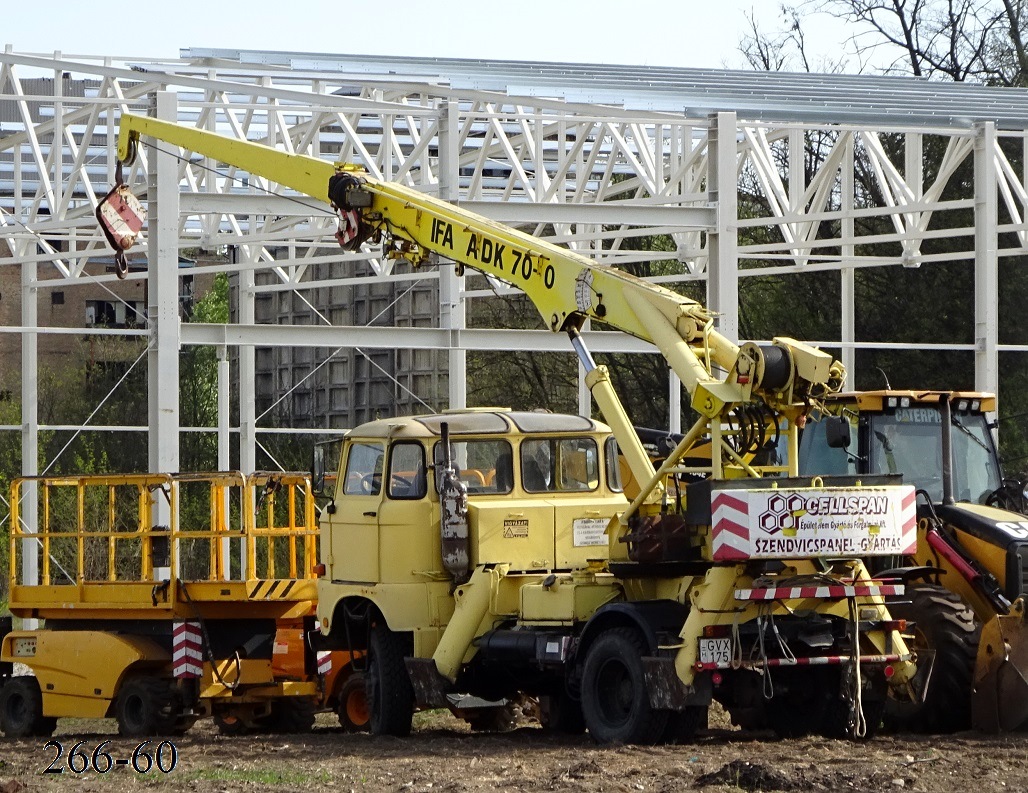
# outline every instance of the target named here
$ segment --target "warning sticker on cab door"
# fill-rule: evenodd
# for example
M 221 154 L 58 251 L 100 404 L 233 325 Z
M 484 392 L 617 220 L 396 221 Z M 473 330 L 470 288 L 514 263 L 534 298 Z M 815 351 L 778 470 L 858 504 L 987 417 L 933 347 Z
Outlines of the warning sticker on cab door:
M 529 534 L 529 524 L 528 519 L 505 519 L 503 525 L 503 538 L 527 538 Z

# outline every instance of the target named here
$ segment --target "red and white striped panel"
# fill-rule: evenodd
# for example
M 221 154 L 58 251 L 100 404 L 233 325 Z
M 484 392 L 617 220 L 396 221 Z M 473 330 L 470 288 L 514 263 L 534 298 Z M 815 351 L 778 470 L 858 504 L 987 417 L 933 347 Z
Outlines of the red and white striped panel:
M 332 669 L 332 655 L 331 651 L 318 651 L 316 654 L 317 670 L 317 674 L 324 676 L 330 673 Z M 316 631 L 320 631 L 320 620 L 315 620 L 314 626 Z
M 813 598 L 822 599 L 839 599 L 855 597 L 870 597 L 900 595 L 904 594 L 904 585 L 877 585 L 857 584 L 859 585 L 836 585 L 742 589 L 736 590 L 734 596 L 736 600 L 753 601 L 764 601 Z
M 905 549 L 900 552 L 904 555 L 912 555 L 916 552 L 917 538 L 916 493 L 911 487 L 909 491 L 902 499 L 900 516 L 901 528 L 901 542 Z
M 746 660 L 735 663 L 697 662 L 693 667 L 698 671 L 737 668 L 751 669 L 756 668 L 810 666 L 833 665 L 851 665 L 854 659 L 850 655 L 832 655 L 795 658 L 769 658 L 762 661 L 756 660 Z M 865 655 L 859 657 L 859 664 L 884 664 L 912 660 L 912 654 L 901 654 Z
M 750 557 L 749 502 L 728 491 L 715 491 L 711 502 L 712 510 L 712 552 L 714 561 L 726 561 L 745 560 Z
M 198 622 L 186 621 L 174 622 L 173 635 L 173 674 L 175 678 L 198 678 L 202 676 L 203 670 L 203 650 L 201 629 Z

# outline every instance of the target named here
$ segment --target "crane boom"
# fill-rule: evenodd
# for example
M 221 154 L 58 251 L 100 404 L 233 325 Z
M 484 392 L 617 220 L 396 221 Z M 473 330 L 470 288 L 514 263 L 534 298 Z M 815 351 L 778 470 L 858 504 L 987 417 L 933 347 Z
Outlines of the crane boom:
M 514 285 L 525 293 L 551 331 L 567 331 L 574 338 L 588 318 L 655 344 L 690 394 L 692 406 L 717 436 L 730 411 L 741 404 L 758 402 L 795 423 L 821 394 L 838 391 L 844 378 L 843 368 L 826 353 L 788 338 L 776 338 L 771 346 L 738 345 L 715 330 L 713 314 L 695 300 L 486 218 L 406 186 L 376 179 L 352 165 L 328 161 L 149 117 L 123 113 L 118 146 L 119 160 L 131 162 L 141 136 L 149 136 L 234 166 L 333 205 L 340 217 L 339 242 L 351 250 L 368 240 L 384 243 L 387 256 L 406 258 L 416 266 L 430 262 L 434 254 Z M 638 442 L 626 437 L 632 426 L 606 380 L 604 368 L 595 366 L 580 340 L 574 345 L 587 370 L 587 381 L 607 420 L 613 427 L 637 479 L 659 494 L 661 487 Z M 720 461 L 714 461 L 714 474 L 720 473 Z

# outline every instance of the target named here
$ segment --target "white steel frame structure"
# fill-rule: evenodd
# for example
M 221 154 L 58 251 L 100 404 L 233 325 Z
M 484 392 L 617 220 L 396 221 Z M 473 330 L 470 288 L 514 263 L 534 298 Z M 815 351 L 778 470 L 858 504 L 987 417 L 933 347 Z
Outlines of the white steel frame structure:
M 997 261 L 1027 253 L 1028 92 L 900 78 L 771 74 L 655 68 L 188 49 L 176 60 L 25 54 L 7 48 L 0 60 L 0 183 L 0 267 L 20 268 L 21 324 L 0 329 L 22 337 L 22 424 L 4 429 L 22 432 L 26 475 L 35 473 L 39 431 L 36 382 L 39 337 L 59 333 L 140 335 L 149 342 L 151 467 L 155 470 L 178 470 L 179 409 L 176 389 L 159 389 L 156 377 L 177 383 L 179 346 L 200 344 L 239 349 L 239 425 L 229 427 L 227 355 L 222 355 L 219 435 L 222 461 L 236 430 L 242 469 L 252 470 L 259 429 L 253 394 L 255 346 L 444 349 L 450 351 L 449 404 L 465 405 L 465 352 L 501 349 L 568 350 L 565 337 L 539 332 L 467 328 L 464 303 L 508 290 L 503 282 L 472 290 L 449 266 L 401 274 L 373 247 L 354 254 L 331 248 L 334 219 L 327 206 L 169 146 L 146 146 L 126 176 L 135 193 L 150 200 L 148 272 L 128 274 L 150 282 L 146 329 L 50 328 L 40 322 L 36 296 L 41 283 L 69 288 L 83 282 L 89 258 L 110 255 L 92 214 L 97 201 L 113 183 L 117 122 L 121 112 L 146 113 L 320 157 L 358 162 L 378 178 L 396 180 L 581 251 L 608 265 L 669 257 L 669 253 L 634 250 L 625 243 L 635 237 L 665 233 L 675 239 L 677 270 L 659 281 L 706 281 L 708 303 L 726 336 L 737 338 L 740 278 L 830 270 L 840 272 L 839 337 L 812 341 L 837 348 L 852 373 L 857 348 L 901 346 L 891 339 L 855 340 L 854 283 L 856 268 L 889 266 L 924 267 L 944 258 L 921 252 L 924 240 L 941 235 L 965 241 L 964 251 L 944 255 L 974 261 L 975 318 L 971 344 L 928 339 L 923 346 L 974 353 L 977 388 L 996 392 L 1001 352 L 1028 352 L 1028 342 L 999 344 Z M 362 279 L 439 279 L 440 308 L 437 328 L 340 327 L 329 324 L 294 326 L 259 324 L 254 319 L 254 295 L 357 283 Z M 181 248 L 236 246 L 240 257 L 217 268 L 239 274 L 239 321 L 226 325 L 180 324 L 177 313 L 177 260 Z M 854 160 L 870 162 L 881 206 L 858 205 L 854 198 Z M 651 347 L 621 334 L 593 333 L 587 340 L 594 351 L 652 352 Z M 938 173 L 923 175 L 921 149 L 928 136 L 945 141 L 945 155 Z M 974 168 L 974 193 L 953 197 L 949 178 L 967 162 Z M 740 219 L 737 194 L 743 180 L 767 211 Z M 861 217 L 887 217 L 894 232 L 862 237 L 854 221 Z M 744 245 L 737 232 L 747 226 L 770 228 L 769 243 Z M 973 209 L 973 225 L 939 226 L 953 209 Z M 887 135 L 903 138 L 903 163 L 892 160 L 882 143 Z M 806 148 L 816 136 L 822 151 L 812 170 L 802 167 Z M 680 388 L 672 379 L 670 429 L 678 430 Z M 313 280 L 314 264 L 331 264 L 338 277 Z M 1012 141 L 1024 156 L 1016 171 L 1006 154 Z M 27 90 L 39 76 L 53 80 L 45 93 Z M 870 244 L 890 246 L 888 256 L 861 253 Z M 357 263 L 369 263 L 373 276 L 352 276 Z M 258 285 L 256 271 L 273 274 L 275 283 Z M 69 80 L 88 87 L 70 96 Z M 92 274 L 90 284 L 114 279 Z

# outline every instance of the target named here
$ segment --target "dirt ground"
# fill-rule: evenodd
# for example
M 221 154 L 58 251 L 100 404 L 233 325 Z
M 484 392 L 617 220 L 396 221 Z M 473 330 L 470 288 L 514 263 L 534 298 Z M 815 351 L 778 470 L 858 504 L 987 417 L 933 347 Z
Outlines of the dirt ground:
M 465 724 L 447 715 L 417 714 L 413 734 L 404 740 L 343 733 L 332 715 L 322 713 L 312 734 L 221 737 L 210 722 L 200 722 L 185 736 L 174 739 L 178 763 L 166 773 L 155 767 L 144 775 L 125 763 L 103 774 L 91 769 L 77 774 L 68 769 L 69 754 L 78 740 L 89 755 L 102 742 L 113 760 L 130 758 L 138 742 L 117 737 L 114 721 L 62 721 L 53 739 L 63 745 L 63 757 L 52 765 L 64 773 L 43 773 L 58 753 L 43 740 L 0 741 L 0 793 L 28 793 L 73 790 L 147 790 L 210 793 L 265 790 L 385 791 L 447 793 L 500 789 L 522 791 L 696 791 L 700 793 L 732 793 L 736 791 L 831 791 L 967 791 L 1028 791 L 1028 735 L 884 736 L 865 743 L 821 739 L 777 740 L 773 735 L 736 732 L 715 716 L 713 726 L 689 745 L 650 747 L 599 747 L 588 737 L 553 736 L 530 723 L 504 734 L 471 733 Z M 170 766 L 170 749 L 165 746 L 163 766 Z

